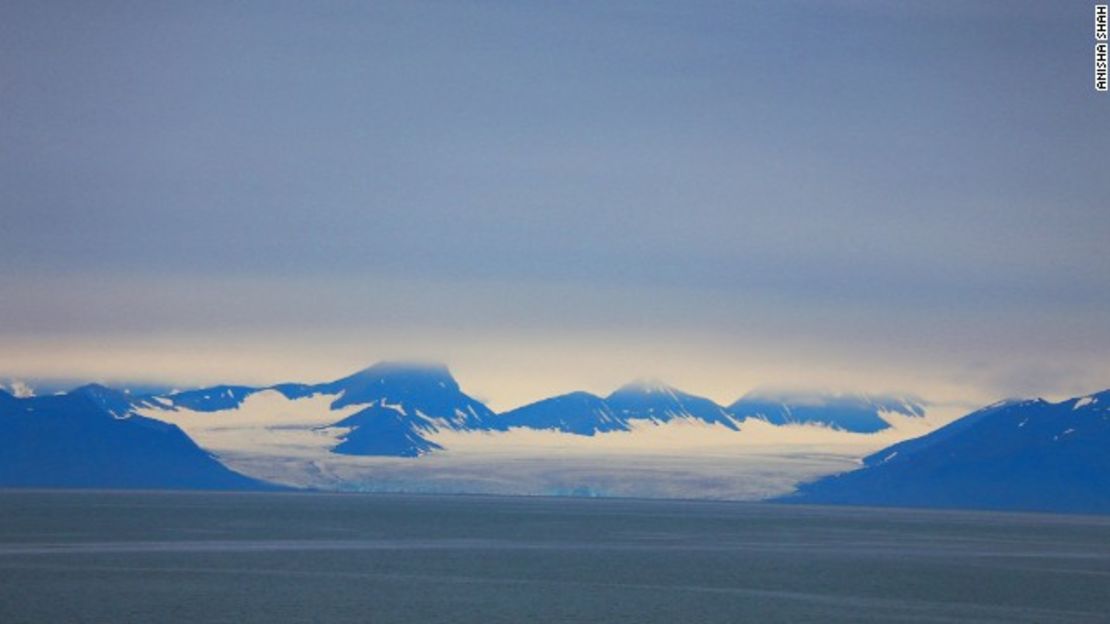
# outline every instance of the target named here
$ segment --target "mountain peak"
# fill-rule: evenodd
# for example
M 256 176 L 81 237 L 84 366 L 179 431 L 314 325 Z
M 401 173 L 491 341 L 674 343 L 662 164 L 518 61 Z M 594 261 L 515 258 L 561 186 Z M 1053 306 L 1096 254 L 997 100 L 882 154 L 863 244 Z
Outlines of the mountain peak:
M 343 379 L 390 378 L 394 377 L 433 378 L 437 381 L 449 381 L 454 383 L 454 379 L 447 366 L 441 363 L 408 361 L 382 361 L 365 368 Z
M 113 417 L 118 419 L 127 417 L 132 411 L 133 406 L 130 398 L 122 392 L 98 383 L 90 383 L 71 390 L 68 394 L 83 398 Z
M 628 383 L 620 387 L 611 394 L 610 397 L 625 395 L 663 395 L 672 397 L 676 393 L 676 389 L 658 379 L 652 378 L 639 378 Z
M 408 362 L 381 362 L 341 380 L 319 387 L 330 393 L 341 392 L 340 396 L 331 405 L 335 409 L 351 405 L 365 405 L 362 409 L 338 422 L 335 426 L 352 428 L 332 452 L 343 454 L 416 456 L 442 447 L 425 437 L 426 433 L 438 431 L 442 428 L 455 429 L 480 428 L 495 415 L 488 407 L 463 393 L 445 365 Z
M 77 394 L 109 395 L 120 394 L 118 391 L 99 383 L 87 383 L 71 390 L 70 393 Z
M 126 394 L 118 390 L 99 383 L 88 383 L 72 390 L 67 394 L 86 397 L 101 405 L 106 405 L 111 404 L 115 406 L 129 405 L 130 401 Z
M 331 391 L 346 391 L 346 401 L 351 401 L 366 394 L 377 394 L 383 387 L 433 390 L 442 389 L 454 392 L 459 391 L 459 385 L 444 364 L 392 361 L 383 361 L 327 384 Z

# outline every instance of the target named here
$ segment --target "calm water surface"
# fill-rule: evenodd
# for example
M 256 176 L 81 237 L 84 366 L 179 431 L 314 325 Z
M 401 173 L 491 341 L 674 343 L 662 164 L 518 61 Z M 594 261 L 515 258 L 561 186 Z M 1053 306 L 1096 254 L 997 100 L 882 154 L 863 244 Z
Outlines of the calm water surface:
M 298 494 L 0 492 L 0 620 L 3 624 L 74 622 L 267 622 L 483 622 L 759 622 L 1110 622 L 1110 518 L 798 507 L 730 503 L 497 497 Z

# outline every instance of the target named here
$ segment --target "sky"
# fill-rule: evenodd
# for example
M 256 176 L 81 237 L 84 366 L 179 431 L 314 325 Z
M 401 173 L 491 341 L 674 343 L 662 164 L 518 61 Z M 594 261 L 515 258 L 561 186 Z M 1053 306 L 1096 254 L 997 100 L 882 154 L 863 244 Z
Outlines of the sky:
M 576 388 L 604 393 L 633 378 L 654 377 L 727 403 L 753 388 L 794 387 L 910 392 L 937 401 L 987 402 L 1010 396 L 1070 397 L 1110 386 L 1110 95 L 1093 91 L 1093 8 L 1089 2 L 577 2 L 406 2 L 233 3 L 3 2 L 0 15 L 0 379 L 87 379 L 187 385 L 326 380 L 388 358 L 447 362 L 465 389 L 500 410 Z

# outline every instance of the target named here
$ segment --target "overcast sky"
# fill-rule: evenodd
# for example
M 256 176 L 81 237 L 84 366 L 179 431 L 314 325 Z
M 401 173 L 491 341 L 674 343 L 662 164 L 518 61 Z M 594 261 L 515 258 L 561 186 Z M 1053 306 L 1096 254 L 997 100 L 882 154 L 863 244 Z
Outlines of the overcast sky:
M 328 379 L 387 357 L 446 361 L 469 391 L 500 409 L 573 388 L 605 392 L 633 377 L 654 376 L 725 402 L 756 386 L 824 386 L 978 401 L 1017 395 L 1070 395 L 1110 387 L 1110 97 L 1093 90 L 1093 5 L 1082 2 L 611 2 L 405 2 L 392 3 L 4 2 L 0 9 L 0 376 L 146 380 L 180 384 Z

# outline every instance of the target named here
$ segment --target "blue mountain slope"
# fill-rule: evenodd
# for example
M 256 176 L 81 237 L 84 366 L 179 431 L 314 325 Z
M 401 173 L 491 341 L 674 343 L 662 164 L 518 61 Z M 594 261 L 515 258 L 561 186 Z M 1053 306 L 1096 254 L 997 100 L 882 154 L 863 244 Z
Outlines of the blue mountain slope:
M 628 425 L 624 420 L 617 418 L 604 399 L 586 392 L 574 392 L 542 400 L 498 415 L 491 428 L 503 430 L 513 427 L 523 427 L 537 429 L 552 429 L 568 433 L 583 435 L 593 435 L 599 432 L 622 430 L 628 430 Z
M 638 382 L 626 385 L 604 398 L 585 392 L 570 393 L 533 403 L 499 415 L 490 428 L 505 429 L 512 427 L 525 427 L 537 429 L 552 429 L 564 432 L 589 436 L 600 432 L 629 430 L 634 421 L 666 422 L 676 418 L 685 418 L 721 424 L 731 429 L 737 429 L 735 422 L 725 410 L 709 399 L 688 394 L 659 383 Z
M 6 391 L 0 388 L 0 413 L 3 413 L 4 409 L 13 405 L 18 401 L 15 397 Z
M 923 437 L 893 445 L 865 459 L 861 469 L 802 485 L 796 494 L 783 500 L 794 502 L 889 506 L 1001 509 L 1104 513 L 1110 510 L 1110 390 L 1098 394 L 1057 403 L 1036 400 L 1004 403 L 984 408 Z
M 63 395 L 18 399 L 0 396 L 0 486 L 19 487 L 204 489 L 224 490 L 273 489 L 277 487 L 244 476 L 229 470 L 200 448 L 178 428 L 169 424 L 136 415 L 131 411 L 132 398 L 102 386 L 85 386 Z
M 821 424 L 847 431 L 862 433 L 872 433 L 888 428 L 889 424 L 881 415 L 885 412 L 915 417 L 925 416 L 924 402 L 910 397 L 815 394 L 785 394 L 771 395 L 760 393 L 752 393 L 738 400 L 726 409 L 738 419 L 757 418 L 777 425 L 792 424 Z
M 434 450 L 442 450 L 441 446 L 427 439 L 425 435 L 432 432 L 432 428 L 419 425 L 417 420 L 389 408 L 374 406 L 361 411 L 339 422 L 335 426 L 353 428 L 332 451 L 336 453 L 354 455 L 415 457 Z

